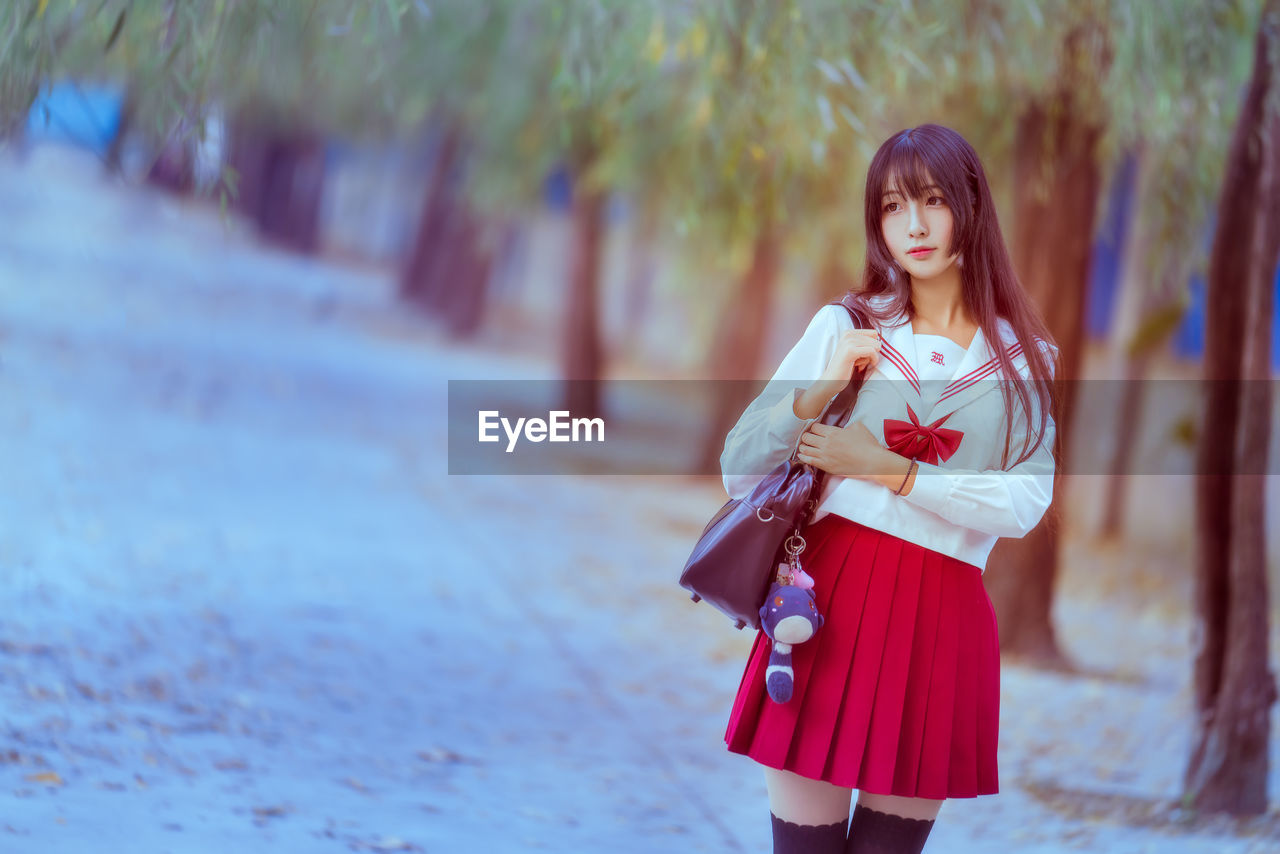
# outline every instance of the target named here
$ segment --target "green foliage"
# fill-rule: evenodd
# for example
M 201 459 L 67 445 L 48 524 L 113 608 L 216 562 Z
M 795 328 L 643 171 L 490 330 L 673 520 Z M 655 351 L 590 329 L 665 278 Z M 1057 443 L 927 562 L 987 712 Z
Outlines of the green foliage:
M 1128 356 L 1133 357 L 1140 357 L 1151 353 L 1164 343 L 1176 330 L 1185 316 L 1188 306 L 1188 300 L 1177 300 L 1161 306 L 1155 310 L 1140 323 L 1128 346 Z
M 1147 280 L 1158 284 L 1172 271 L 1202 269 L 1207 257 L 1205 230 L 1211 218 L 1231 136 L 1249 72 L 1259 4 L 1256 0 L 1208 0 L 1200 2 L 1113 4 L 1115 60 L 1105 85 L 1110 105 L 1107 144 L 1110 151 L 1139 150 L 1161 179 L 1150 182 L 1145 196 L 1136 200 L 1151 229 L 1150 252 L 1144 264 Z
M 8 4 L 0 13 L 0 138 L 10 135 L 22 126 L 44 80 L 55 71 L 54 60 L 58 45 L 64 41 L 73 24 L 62 16 L 53 17 L 47 14 L 47 0 L 27 0 Z
M 716 245 L 706 264 L 740 269 L 762 228 L 779 230 L 792 251 L 817 259 L 835 245 L 848 265 L 862 242 L 861 183 L 879 141 L 903 127 L 931 120 L 951 124 L 972 140 L 984 158 L 998 198 L 1007 198 L 1016 117 L 1067 79 L 1084 80 L 1074 104 L 1103 126 L 1103 164 L 1139 148 L 1164 175 L 1138 203 L 1154 224 L 1150 278 L 1203 262 L 1198 257 L 1249 62 L 1260 0 L 972 0 L 722 0 L 704 4 L 675 0 L 298 0 L 21 0 L 0 10 L 0 114 L 9 130 L 19 125 L 39 88 L 62 76 L 115 79 L 126 85 L 142 128 L 161 138 L 176 132 L 198 133 L 211 110 L 351 137 L 383 138 L 416 131 L 427 121 L 461 128 L 472 161 L 470 192 L 483 209 L 506 210 L 535 201 L 547 170 L 564 163 L 585 186 L 627 194 L 697 246 Z

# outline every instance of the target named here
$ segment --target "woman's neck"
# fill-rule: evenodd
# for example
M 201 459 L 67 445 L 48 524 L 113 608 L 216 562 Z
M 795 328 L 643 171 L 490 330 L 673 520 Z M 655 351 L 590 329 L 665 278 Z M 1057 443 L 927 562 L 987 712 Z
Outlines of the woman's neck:
M 961 278 L 958 270 L 953 266 L 936 278 L 922 281 L 913 279 L 911 283 L 911 295 L 913 311 L 912 328 L 918 333 L 943 335 L 962 342 L 970 340 L 976 328 L 976 324 L 970 317 L 964 303 Z

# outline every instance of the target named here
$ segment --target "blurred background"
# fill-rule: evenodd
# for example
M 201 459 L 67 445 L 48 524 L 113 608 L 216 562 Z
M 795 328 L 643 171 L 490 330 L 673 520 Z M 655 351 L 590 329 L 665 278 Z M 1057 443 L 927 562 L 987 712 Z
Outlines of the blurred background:
M 1 851 L 37 851 L 767 851 L 768 806 L 759 769 L 723 748 L 722 733 L 752 638 L 676 584 L 692 543 L 726 496 L 714 472 L 725 434 L 819 307 L 857 285 L 864 248 L 862 185 L 872 153 L 892 132 L 929 121 L 956 127 L 980 152 L 1017 270 L 1062 347 L 1064 472 L 1047 521 L 1023 541 L 1001 541 L 984 576 L 1002 626 L 1001 795 L 944 805 L 929 851 L 1280 852 L 1274 662 L 1280 653 L 1273 377 L 1280 358 L 1275 292 L 1280 285 L 1280 3 L 1275 0 L 843 0 L 566 0 L 366 0 L 16 0 L 0 10 L 0 517 Z M 589 464 L 570 474 L 450 475 L 450 385 L 480 380 L 545 390 L 575 415 L 635 417 L 640 451 L 677 459 L 676 474 Z M 625 382 L 702 383 L 640 407 L 619 397 Z

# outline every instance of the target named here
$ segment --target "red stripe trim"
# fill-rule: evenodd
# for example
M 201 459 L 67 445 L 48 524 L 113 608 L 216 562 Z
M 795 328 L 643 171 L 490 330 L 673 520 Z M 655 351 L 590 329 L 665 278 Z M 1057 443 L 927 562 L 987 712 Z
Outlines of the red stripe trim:
M 952 381 L 948 385 L 944 391 L 944 393 L 952 388 L 966 382 L 971 377 L 975 374 L 981 371 L 985 371 L 993 365 L 998 365 L 998 359 L 992 358 L 988 362 L 965 375 Z M 1014 358 L 1021 353 L 1021 344 L 1016 342 L 1008 347 L 1009 358 Z
M 913 387 L 918 394 L 920 391 L 919 381 L 910 365 L 902 356 L 898 351 L 886 342 L 882 341 L 882 353 L 891 363 L 895 365 Z
M 999 366 L 998 362 L 993 359 L 984 366 L 955 382 L 962 383 L 953 388 L 949 386 L 939 398 L 938 402 L 956 394 L 969 387 L 998 370 Z M 1010 347 L 1010 358 L 1014 358 L 1022 352 L 1020 346 Z
M 882 341 L 882 347 L 885 348 L 896 357 L 895 363 L 900 365 L 905 375 L 914 380 L 918 381 L 918 376 L 908 360 L 890 344 L 886 341 Z
M 966 384 L 947 391 L 938 398 L 938 403 L 954 395 L 979 382 L 988 375 L 995 372 L 999 366 L 992 366 L 981 375 L 972 377 Z
M 886 341 L 882 341 L 883 348 L 887 348 L 890 354 L 894 357 L 894 361 L 908 378 L 915 382 L 918 382 L 918 376 L 910 363 L 899 351 Z

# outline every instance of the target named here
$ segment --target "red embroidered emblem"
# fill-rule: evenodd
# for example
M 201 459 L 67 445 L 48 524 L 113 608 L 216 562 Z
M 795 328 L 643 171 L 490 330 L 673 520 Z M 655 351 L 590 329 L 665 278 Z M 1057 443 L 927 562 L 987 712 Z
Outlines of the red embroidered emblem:
M 936 364 L 940 365 L 944 364 L 943 354 L 937 351 L 932 351 L 931 361 Z

